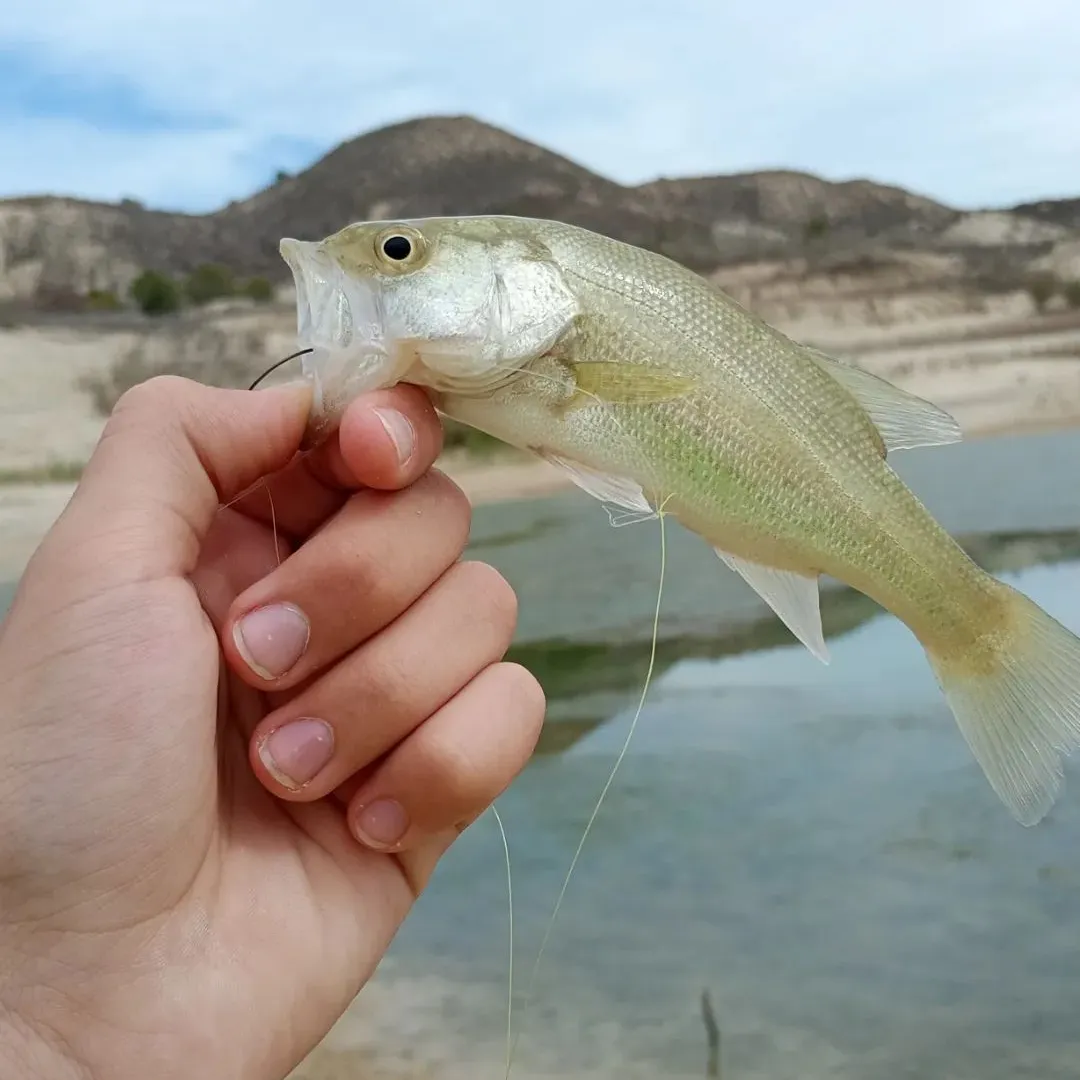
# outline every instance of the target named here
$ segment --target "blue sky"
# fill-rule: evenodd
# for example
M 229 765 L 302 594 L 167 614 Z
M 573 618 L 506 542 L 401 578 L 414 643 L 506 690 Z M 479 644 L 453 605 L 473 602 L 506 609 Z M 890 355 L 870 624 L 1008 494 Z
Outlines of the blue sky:
M 138 0 L 8 0 L 0 5 L 0 195 L 55 193 L 110 200 L 133 196 L 155 207 L 204 211 L 250 194 L 281 169 L 298 170 L 340 141 L 380 125 L 426 113 L 469 113 L 536 140 L 622 182 L 769 167 L 802 168 L 836 179 L 860 176 L 893 182 L 961 206 L 987 206 L 1046 196 L 1080 195 L 1080 2 L 1072 0 L 910 0 L 903 4 L 806 0 L 545 0 L 540 4 L 503 0 L 319 0 L 309 6 L 280 0 L 195 0 L 150 6 Z

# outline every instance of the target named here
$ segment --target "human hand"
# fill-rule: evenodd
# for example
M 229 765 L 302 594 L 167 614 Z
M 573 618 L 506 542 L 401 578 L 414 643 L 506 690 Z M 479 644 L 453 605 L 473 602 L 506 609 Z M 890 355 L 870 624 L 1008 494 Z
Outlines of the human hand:
M 461 491 L 430 467 L 441 446 L 441 425 L 423 393 L 407 386 L 370 395 L 349 409 L 337 439 L 297 459 L 310 395 L 300 386 L 253 393 L 212 389 L 178 379 L 154 379 L 122 398 L 70 503 L 29 564 L 0 635 L 0 1074 L 118 1080 L 204 1075 L 219 1080 L 280 1080 L 322 1037 L 367 980 L 445 850 L 512 780 L 536 745 L 544 709 L 541 688 L 521 667 L 500 662 L 511 640 L 517 612 L 513 592 L 492 568 L 458 561 L 468 536 L 469 506 Z M 403 464 L 377 410 L 393 419 L 412 451 Z M 221 509 L 271 472 L 269 491 L 258 487 Z

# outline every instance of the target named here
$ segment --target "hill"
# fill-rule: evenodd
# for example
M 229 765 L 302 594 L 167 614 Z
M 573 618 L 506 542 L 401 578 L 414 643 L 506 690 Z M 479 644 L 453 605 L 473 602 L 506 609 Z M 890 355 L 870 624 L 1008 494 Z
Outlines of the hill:
M 505 213 L 554 218 L 581 225 L 660 252 L 702 272 L 755 260 L 809 260 L 817 266 L 920 248 L 957 255 L 973 281 L 995 277 L 1015 283 L 1034 266 L 1072 266 L 1058 249 L 1080 241 L 1080 198 L 1042 201 L 988 213 L 967 213 L 897 187 L 864 179 L 835 182 L 797 171 L 775 170 L 726 176 L 662 179 L 636 187 L 622 186 L 552 151 L 467 116 L 419 118 L 375 130 L 341 144 L 298 175 L 282 177 L 262 191 L 204 216 L 153 211 L 131 201 L 108 204 L 45 196 L 0 201 L 0 303 L 49 308 L 75 308 L 92 289 L 122 293 L 143 267 L 183 274 L 203 262 L 222 262 L 241 275 L 260 274 L 282 283 L 289 277 L 276 249 L 280 236 L 321 237 L 353 220 L 439 214 Z

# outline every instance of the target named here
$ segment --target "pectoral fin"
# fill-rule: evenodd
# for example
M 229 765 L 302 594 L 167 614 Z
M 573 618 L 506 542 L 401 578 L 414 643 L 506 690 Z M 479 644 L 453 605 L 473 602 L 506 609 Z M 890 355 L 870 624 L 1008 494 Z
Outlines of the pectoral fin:
M 608 403 L 633 405 L 665 402 L 676 399 L 691 392 L 697 384 L 695 379 L 666 370 L 633 364 L 588 361 L 570 363 L 577 389 L 567 408 L 580 408 Z
M 806 346 L 807 353 L 832 377 L 849 391 L 864 409 L 879 432 L 887 452 L 900 449 L 947 444 L 961 441 L 962 435 L 960 427 L 951 415 L 929 402 L 896 387 L 887 381 L 851 364 L 842 362 Z
M 817 576 L 807 577 L 789 571 L 779 570 L 755 563 L 714 548 L 718 556 L 733 570 L 737 572 L 772 609 L 797 638 L 823 663 L 829 664 L 829 653 L 824 639 L 820 611 L 820 596 Z
M 628 513 L 617 515 L 608 510 L 609 516 L 613 526 L 656 518 L 656 511 L 649 503 L 641 486 L 631 479 L 606 474 L 589 468 L 547 451 L 537 451 L 539 456 L 563 470 L 577 486 L 607 506 L 615 505 Z

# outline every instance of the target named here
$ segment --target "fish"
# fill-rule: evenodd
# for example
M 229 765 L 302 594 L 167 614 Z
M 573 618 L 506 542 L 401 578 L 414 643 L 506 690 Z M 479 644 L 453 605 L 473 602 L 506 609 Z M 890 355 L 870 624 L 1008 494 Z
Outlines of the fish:
M 298 339 L 311 350 L 302 361 L 314 393 L 305 446 L 327 439 L 355 395 L 403 382 L 422 387 L 442 414 L 547 460 L 627 522 L 670 516 L 710 545 L 721 562 L 742 577 L 815 658 L 830 662 L 820 615 L 819 581 L 826 574 L 865 594 L 907 626 L 922 647 L 953 717 L 990 786 L 1018 822 L 1034 826 L 1050 812 L 1064 783 L 1064 760 L 1080 742 L 1080 639 L 1021 592 L 978 567 L 889 464 L 894 451 L 956 443 L 963 433 L 950 413 L 870 372 L 784 335 L 700 274 L 662 255 L 571 224 L 541 219 L 494 215 L 355 222 L 320 240 L 281 239 L 280 251 L 296 283 Z

